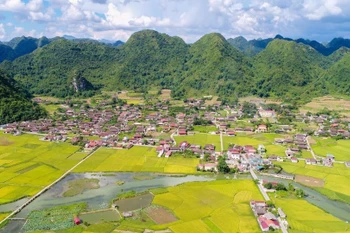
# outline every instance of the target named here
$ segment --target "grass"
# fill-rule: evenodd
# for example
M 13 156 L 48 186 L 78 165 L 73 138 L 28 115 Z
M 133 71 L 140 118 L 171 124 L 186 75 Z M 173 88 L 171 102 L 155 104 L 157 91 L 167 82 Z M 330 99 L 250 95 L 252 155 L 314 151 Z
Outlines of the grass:
M 229 181 L 195 182 L 182 184 L 182 185 L 167 188 L 169 192 L 156 195 L 153 201 L 154 204 L 168 208 L 176 215 L 179 221 L 172 223 L 169 227 L 174 233 L 197 232 L 260 232 L 259 227 L 249 206 L 249 201 L 252 199 L 262 200 L 262 197 L 253 181 L 245 180 Z
M 33 196 L 44 187 L 51 183 L 80 161 L 80 157 L 75 158 L 74 153 L 80 148 L 66 143 L 46 142 L 40 141 L 38 136 L 25 134 L 17 137 L 11 135 L 3 134 L 0 137 L 0 204 L 8 203 L 27 196 Z
M 350 149 L 350 140 L 339 140 L 337 141 L 333 139 L 329 138 L 326 139 L 322 138 L 317 138 L 316 137 L 312 138 L 316 141 L 316 144 L 313 144 L 312 147 L 315 153 L 320 156 L 324 156 L 324 157 L 328 154 L 332 154 L 334 155 L 336 160 L 343 161 L 350 161 L 350 154 L 348 153 Z
M 215 151 L 221 151 L 220 135 L 199 134 L 198 134 L 194 134 L 196 135 L 180 136 L 175 136 L 174 138 L 176 141 L 177 145 L 183 141 L 186 141 L 190 143 L 191 144 L 198 144 L 202 146 L 204 146 L 207 144 L 214 144 L 215 146 Z
M 58 108 L 62 108 L 62 106 L 57 104 L 56 105 L 52 104 L 49 105 L 43 104 L 40 105 L 45 108 L 48 112 L 48 113 L 52 115 L 55 111 L 56 113 Z
M 350 196 L 350 169 L 346 168 L 343 164 L 334 164 L 334 167 L 329 167 L 310 165 L 306 165 L 304 161 L 299 161 L 298 163 L 284 162 L 277 162 L 275 163 L 281 165 L 286 172 L 290 173 L 303 175 L 323 179 L 325 182 L 324 189 L 319 189 L 327 196 L 330 198 L 341 195 L 343 197 L 338 199 L 348 200 Z
M 260 144 L 264 145 L 267 151 L 266 152 L 267 155 L 277 155 L 284 156 L 285 154 L 286 147 L 279 145 L 277 145 L 273 144 L 275 138 L 283 138 L 284 136 L 277 134 L 272 133 L 270 134 L 254 134 L 247 136 L 235 136 L 237 137 L 224 136 L 223 139 L 224 149 L 227 150 L 230 144 L 235 144 L 243 146 L 246 145 L 251 145 L 257 148 Z
M 277 198 L 273 200 L 277 206 L 281 207 L 287 215 L 288 222 L 293 232 L 318 232 L 322 233 L 331 232 L 345 232 L 346 227 L 347 229 L 346 223 L 335 217 L 325 212 L 321 209 L 309 203 L 305 200 L 301 199 L 293 199 Z
M 194 127 L 194 131 L 196 131 L 202 133 L 216 132 L 218 129 L 214 126 L 201 126 L 197 125 L 195 126 Z
M 178 174 L 191 174 L 196 173 L 196 167 L 199 162 L 199 159 L 191 158 L 184 158 L 180 156 L 166 158 L 164 157 L 158 158 L 155 149 L 156 148 L 135 146 L 129 150 L 119 150 L 104 148 L 100 149 L 88 159 L 74 170 L 76 172 L 148 172 L 154 172 Z
M 82 193 L 86 190 L 93 189 L 97 189 L 101 186 L 99 186 L 99 181 L 98 179 L 94 179 L 82 178 L 83 179 L 73 180 L 68 182 L 69 186 L 68 190 L 65 192 L 63 194 L 64 197 L 70 197 L 75 196 Z

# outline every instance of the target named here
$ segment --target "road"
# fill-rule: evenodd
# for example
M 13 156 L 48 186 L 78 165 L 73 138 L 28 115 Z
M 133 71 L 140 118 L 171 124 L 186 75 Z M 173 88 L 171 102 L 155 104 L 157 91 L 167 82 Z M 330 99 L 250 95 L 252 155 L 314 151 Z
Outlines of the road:
M 312 149 L 312 148 L 309 142 L 309 137 L 307 137 L 306 140 L 307 144 L 310 149 L 311 155 L 312 153 L 313 158 L 317 160 L 317 159 L 320 157 L 316 155 Z
M 12 217 L 18 213 L 29 204 L 41 195 L 48 190 L 54 185 L 64 178 L 78 166 L 94 154 L 99 148 L 97 148 L 97 149 L 93 151 L 88 155 L 84 158 L 78 163 L 66 172 L 60 177 L 52 183 L 47 186 L 41 190 L 41 191 L 31 198 L 26 202 L 15 210 L 4 219 L 1 222 L 0 220 L 0 225 L 6 221 L 10 219 L 12 219 Z

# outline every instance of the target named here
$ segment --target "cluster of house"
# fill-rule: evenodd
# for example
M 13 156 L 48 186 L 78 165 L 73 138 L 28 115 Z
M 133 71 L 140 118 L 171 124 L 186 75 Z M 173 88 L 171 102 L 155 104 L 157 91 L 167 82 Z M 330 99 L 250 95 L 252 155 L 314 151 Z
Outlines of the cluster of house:
M 280 224 L 278 220 L 277 216 L 270 212 L 267 204 L 265 201 L 261 201 L 251 200 L 250 202 L 250 206 L 254 214 L 257 218 L 257 220 L 262 231 L 264 232 L 272 230 L 276 230 L 280 229 Z M 278 214 L 279 212 L 280 217 L 285 218 L 286 216 L 281 209 L 278 209 Z
M 323 125 L 320 125 L 318 130 L 314 132 L 314 135 L 317 136 L 331 136 L 333 137 L 338 136 L 342 136 L 346 139 L 348 139 L 350 138 L 350 134 L 349 129 L 345 129 L 341 127 L 341 126 L 338 122 L 338 120 L 334 119 L 336 120 L 332 120 L 332 122 L 336 122 L 329 125 L 331 126 L 327 127 Z
M 327 154 L 325 158 L 319 159 L 309 158 L 305 159 L 305 163 L 308 165 L 321 165 L 329 167 L 332 167 L 335 160 L 335 157 L 331 154 Z

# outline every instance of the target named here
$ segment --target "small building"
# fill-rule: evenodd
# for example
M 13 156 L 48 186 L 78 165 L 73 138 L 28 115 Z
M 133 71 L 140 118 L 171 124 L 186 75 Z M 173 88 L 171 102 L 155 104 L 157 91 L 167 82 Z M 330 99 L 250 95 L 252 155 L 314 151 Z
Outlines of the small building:
M 298 159 L 296 157 L 292 157 L 291 160 L 292 163 L 298 163 Z
M 260 153 L 265 153 L 266 151 L 266 149 L 264 145 L 260 144 L 258 147 L 259 154 Z
M 74 220 L 75 225 L 79 225 L 81 222 L 80 218 L 76 216 L 75 216 L 73 220 Z
M 345 166 L 348 167 L 350 167 L 350 161 L 346 161 L 348 162 L 345 162 Z
M 129 211 L 130 212 L 123 212 L 122 215 L 124 218 L 129 218 L 133 216 L 133 213 Z

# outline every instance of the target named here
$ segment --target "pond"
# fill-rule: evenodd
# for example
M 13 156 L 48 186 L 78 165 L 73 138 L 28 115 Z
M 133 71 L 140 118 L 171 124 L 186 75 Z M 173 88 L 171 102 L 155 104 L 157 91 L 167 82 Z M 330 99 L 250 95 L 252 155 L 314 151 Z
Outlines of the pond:
M 18 214 L 15 216 L 21 218 L 25 218 L 31 211 L 35 210 L 48 208 L 59 205 L 64 205 L 83 202 L 87 202 L 89 210 L 97 210 L 109 208 L 112 200 L 116 198 L 117 194 L 133 190 L 136 192 L 141 192 L 152 188 L 174 186 L 183 183 L 197 181 L 206 181 L 215 180 L 215 177 L 211 176 L 196 176 L 192 175 L 186 176 L 178 176 L 158 175 L 147 173 L 84 173 L 82 174 L 71 174 L 69 175 L 31 203 Z M 62 195 L 66 190 L 67 187 L 66 183 L 72 180 L 81 179 L 84 178 L 94 178 L 99 179 L 100 188 L 98 189 L 87 190 L 82 193 L 72 197 L 63 197 Z M 133 177 L 142 175 L 154 177 L 150 180 L 134 180 Z M 0 207 L 0 212 L 5 212 L 5 208 L 7 209 L 12 206 L 4 205 Z M 117 185 L 118 181 L 124 181 L 124 185 Z M 16 203 L 11 203 L 15 206 L 18 205 L 17 201 Z

